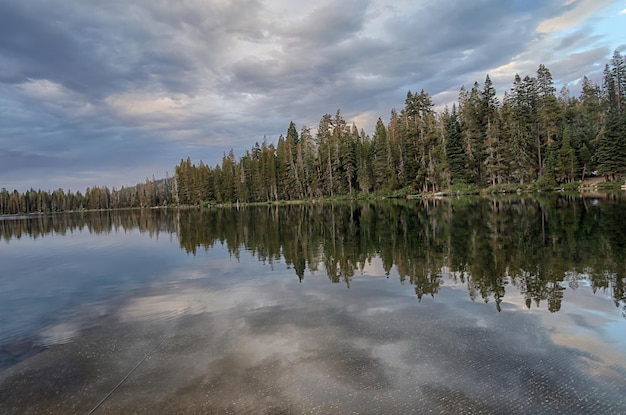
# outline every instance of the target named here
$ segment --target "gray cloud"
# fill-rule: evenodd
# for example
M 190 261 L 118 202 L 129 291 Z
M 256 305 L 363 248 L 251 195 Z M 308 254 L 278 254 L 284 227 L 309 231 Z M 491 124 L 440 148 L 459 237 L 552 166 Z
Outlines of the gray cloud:
M 470 2 L 396 2 L 392 5 L 376 0 L 354 0 L 336 3 L 240 0 L 230 2 L 194 1 L 173 3 L 164 1 L 50 2 L 43 0 L 16 2 L 0 0 L 0 106 L 3 121 L 0 127 L 0 186 L 23 189 L 57 181 L 52 187 L 82 187 L 83 181 L 67 179 L 89 168 L 96 185 L 118 186 L 171 170 L 178 161 L 188 156 L 214 165 L 231 146 L 238 155 L 265 136 L 272 141 L 287 128 L 289 121 L 315 127 L 323 113 L 333 113 L 339 108 L 347 119 L 356 119 L 369 133 L 378 117 L 386 118 L 391 108 L 401 108 L 407 90 L 427 90 L 439 104 L 448 103 L 462 85 L 468 86 L 490 74 L 499 93 L 510 88 L 515 72 L 531 74 L 544 62 L 560 83 L 572 83 L 607 60 L 616 45 L 593 31 L 599 19 L 593 16 L 576 29 L 564 32 L 541 32 L 536 29 L 543 22 L 580 9 L 586 3 L 579 1 L 567 3 L 482 0 Z M 116 175 L 115 169 L 136 173 Z

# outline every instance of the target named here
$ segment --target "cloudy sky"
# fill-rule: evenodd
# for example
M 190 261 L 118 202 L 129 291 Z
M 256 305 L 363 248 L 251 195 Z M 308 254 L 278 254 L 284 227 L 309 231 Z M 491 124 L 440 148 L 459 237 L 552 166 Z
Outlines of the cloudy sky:
M 387 121 L 391 108 L 401 109 L 407 91 L 426 90 L 438 105 L 454 102 L 461 86 L 483 81 L 488 73 L 500 95 L 511 87 L 514 74 L 533 75 L 541 62 L 550 69 L 558 87 L 566 83 L 575 95 L 577 82 L 584 74 L 596 79 L 615 49 L 626 49 L 626 0 L 398 0 L 391 2 L 380 0 L 307 1 L 301 0 L 116 0 L 100 1 L 54 0 L 0 0 L 0 188 L 24 190 L 30 188 L 83 190 L 88 186 L 123 186 L 172 173 L 175 165 L 186 156 L 214 165 L 232 147 L 238 156 L 266 137 L 271 142 L 286 131 L 290 121 L 315 128 L 322 115 L 340 110 L 345 118 L 370 133 L 378 116 Z

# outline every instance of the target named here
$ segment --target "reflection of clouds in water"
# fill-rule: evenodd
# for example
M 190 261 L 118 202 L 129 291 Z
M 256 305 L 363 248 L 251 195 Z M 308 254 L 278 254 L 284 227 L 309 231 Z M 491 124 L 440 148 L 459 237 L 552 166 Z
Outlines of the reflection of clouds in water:
M 594 378 L 603 379 L 610 383 L 623 383 L 626 376 L 626 332 L 624 328 L 624 321 L 615 307 L 611 298 L 601 291 L 594 293 L 591 287 L 583 285 L 575 289 L 567 288 L 565 294 L 565 300 L 561 309 L 558 313 L 539 315 L 543 326 L 550 335 L 552 340 L 556 345 L 566 348 L 579 355 L 577 362 L 584 371 Z
M 81 330 L 93 324 L 121 297 L 125 297 L 135 287 L 156 284 L 163 281 L 169 269 L 175 268 L 179 262 L 180 254 L 171 248 L 170 242 L 147 237 L 136 229 L 100 234 L 91 233 L 83 228 L 63 234 L 48 234 L 35 238 L 24 238 L 13 240 L 0 251 L 0 259 L 4 272 L 0 277 L 0 345 L 25 339 L 36 339 L 45 345 L 68 342 Z
M 135 404 L 149 412 L 214 412 L 357 413 L 458 412 L 462 406 L 476 412 L 588 412 L 600 408 L 607 414 L 626 390 L 616 377 L 623 366 L 622 352 L 615 350 L 612 359 L 596 353 L 597 343 L 586 343 L 564 335 L 572 331 L 571 309 L 549 314 L 544 310 L 520 310 L 516 304 L 496 313 L 493 303 L 468 300 L 466 291 L 445 285 L 436 297 L 420 303 L 414 296 L 412 287 L 382 278 L 356 278 L 350 286 L 331 284 L 324 277 L 311 277 L 301 282 L 277 271 L 272 278 L 257 277 L 258 262 L 235 281 L 222 267 L 221 262 L 210 268 L 202 260 L 197 269 L 173 271 L 177 278 L 136 291 L 118 304 L 103 330 L 112 330 L 112 355 L 105 339 L 95 367 L 111 367 L 123 374 L 164 335 L 166 339 L 107 403 L 109 412 L 125 412 Z M 49 338 L 59 341 L 81 324 L 70 319 L 49 329 Z M 580 331 L 598 322 L 588 316 Z M 575 395 L 588 400 L 582 403 L 566 398 Z M 599 404 L 598 390 L 606 395 Z M 68 364 L 51 360 L 46 364 Z M 93 379 L 93 374 L 85 373 L 85 379 Z M 183 275 L 192 270 L 192 279 Z
M 394 311 L 391 307 L 385 306 L 382 306 L 378 307 L 371 307 L 366 310 L 365 309 L 364 315 L 368 315 L 368 316 L 381 313 L 386 313 Z
M 80 329 L 79 325 L 72 322 L 64 322 L 44 328 L 40 334 L 41 344 L 45 346 L 68 343 L 73 339 Z
M 131 298 L 118 312 L 120 319 L 125 322 L 159 320 L 166 318 L 182 318 L 205 313 L 224 312 L 239 307 L 244 307 L 248 309 L 253 309 L 266 307 L 276 304 L 277 300 L 268 303 L 266 299 L 259 297 L 255 290 L 254 286 L 243 286 L 236 290 L 207 290 L 195 288 L 173 288 L 173 294 L 161 293 L 164 288 L 157 288 L 155 295 Z
M 386 272 L 382 261 L 380 257 L 375 257 L 370 260 L 366 261 L 359 265 L 363 267 L 362 268 L 361 274 L 365 276 L 375 276 L 386 277 Z M 390 271 L 389 278 L 398 278 L 398 273 L 395 264 Z
M 162 320 L 179 317 L 183 315 L 187 315 L 198 314 L 204 312 L 206 308 L 197 295 L 187 295 L 182 292 L 180 296 L 158 295 L 146 297 L 135 298 L 119 312 L 121 320 L 125 322 L 148 320 Z
M 81 331 L 92 325 L 100 318 L 109 314 L 112 310 L 111 305 L 104 302 L 92 304 L 87 307 L 81 307 L 81 311 L 70 316 L 55 316 L 55 321 L 45 326 L 39 330 L 37 335 L 39 339 L 38 343 L 44 346 L 49 346 L 68 343 L 73 341 L 76 336 L 80 335 Z

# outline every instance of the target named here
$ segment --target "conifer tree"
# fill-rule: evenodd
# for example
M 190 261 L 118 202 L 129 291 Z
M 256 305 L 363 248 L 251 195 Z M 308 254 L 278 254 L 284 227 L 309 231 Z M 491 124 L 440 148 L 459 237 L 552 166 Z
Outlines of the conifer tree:
M 485 120 L 484 113 L 486 109 L 482 94 L 479 88 L 479 84 L 475 82 L 470 92 L 468 92 L 462 89 L 459 97 L 459 107 L 460 119 L 464 143 L 468 160 L 467 166 L 468 170 L 468 181 L 480 186 L 483 181 L 484 169 L 484 161 L 486 156 L 485 143 Z
M 450 184 L 467 183 L 467 172 L 466 168 L 467 162 L 467 157 L 464 149 L 460 123 L 459 123 L 456 105 L 453 105 L 451 113 L 445 112 L 443 116 L 443 120 L 445 127 L 446 143 L 445 141 L 446 156 L 450 178 Z
M 535 130 L 538 173 L 540 176 L 544 170 L 544 156 L 545 149 L 553 140 L 558 139 L 556 131 L 560 129 L 561 121 L 561 108 L 555 95 L 556 89 L 553 85 L 553 81 L 552 76 L 549 70 L 545 65 L 541 64 L 537 71 L 536 86 L 537 98 L 536 96 L 537 108 L 536 119 L 537 129 Z M 557 148 L 558 144 L 551 147 Z
M 391 177 L 390 167 L 388 163 L 389 159 L 389 146 L 387 140 L 387 130 L 381 118 L 378 118 L 375 129 L 374 135 L 372 138 L 373 154 L 373 158 L 372 162 L 373 166 L 374 189 L 378 191 L 386 189 L 389 189 L 392 184 L 390 181 Z
M 600 134 L 597 153 L 596 152 L 599 173 L 613 180 L 626 173 L 626 119 L 624 107 L 624 102 L 626 75 L 626 71 L 623 59 L 617 50 L 611 60 L 611 66 L 606 65 L 604 73 L 604 90 L 606 106 L 606 113 L 604 126 Z
M 568 128 L 564 129 L 560 148 L 558 151 L 556 171 L 555 170 L 557 182 L 566 182 L 568 183 L 573 181 L 578 171 L 576 157 L 574 149 L 570 146 L 570 136 Z

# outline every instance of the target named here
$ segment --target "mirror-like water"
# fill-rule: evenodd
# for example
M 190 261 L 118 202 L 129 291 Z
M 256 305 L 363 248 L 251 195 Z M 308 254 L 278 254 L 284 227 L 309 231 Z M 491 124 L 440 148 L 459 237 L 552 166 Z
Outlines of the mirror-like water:
M 626 241 L 625 200 L 616 199 L 523 198 L 442 200 L 338 205 L 291 205 L 176 212 L 158 211 L 102 212 L 0 220 L 0 413 L 414 413 L 518 413 L 621 414 L 626 409 L 626 321 L 625 314 Z

